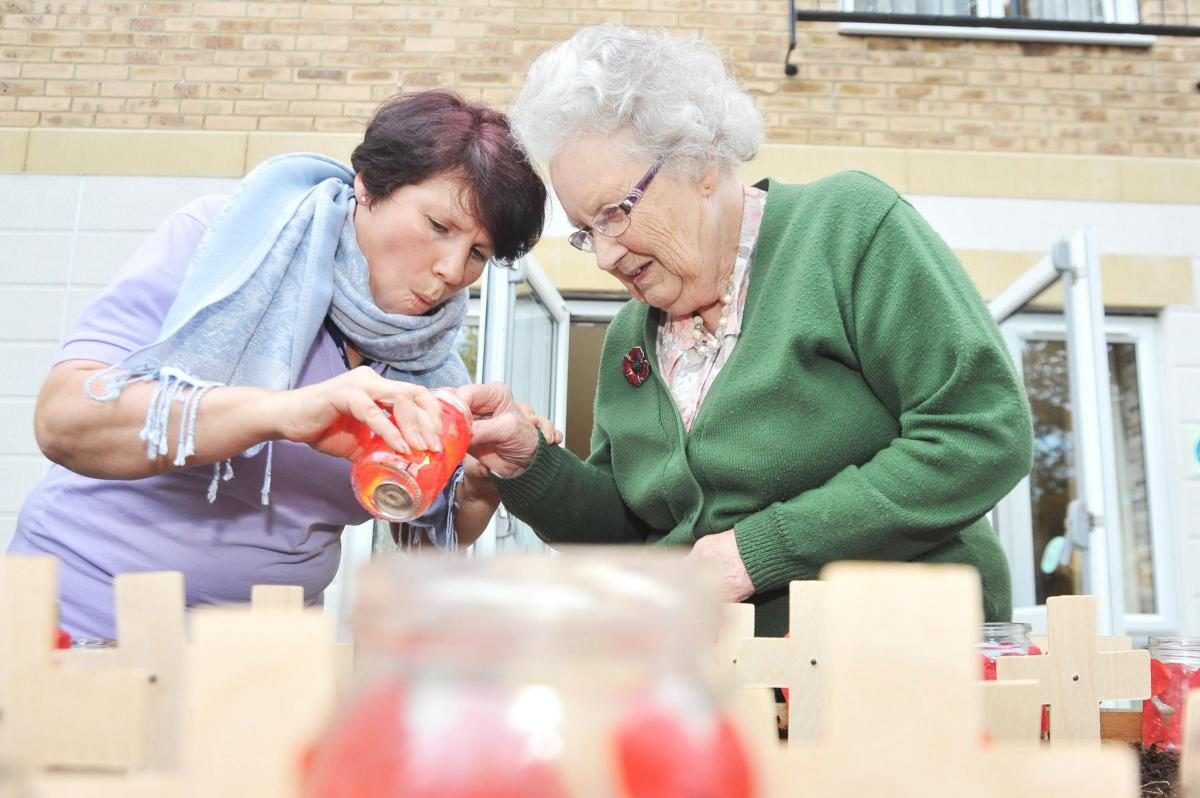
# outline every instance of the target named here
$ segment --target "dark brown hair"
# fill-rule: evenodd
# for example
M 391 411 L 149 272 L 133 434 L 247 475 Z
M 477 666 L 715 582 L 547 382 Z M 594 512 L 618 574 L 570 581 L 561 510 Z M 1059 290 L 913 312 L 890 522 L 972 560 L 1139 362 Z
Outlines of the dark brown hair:
M 402 186 L 417 184 L 437 175 L 449 175 L 461 180 L 467 191 L 468 212 L 487 230 L 492 240 L 495 258 L 511 261 L 527 253 L 541 236 L 545 220 L 546 187 L 512 135 L 507 117 L 494 109 L 467 102 L 452 92 L 438 90 L 393 97 L 380 107 L 366 129 L 364 141 L 352 152 L 351 164 L 373 199 L 383 199 Z

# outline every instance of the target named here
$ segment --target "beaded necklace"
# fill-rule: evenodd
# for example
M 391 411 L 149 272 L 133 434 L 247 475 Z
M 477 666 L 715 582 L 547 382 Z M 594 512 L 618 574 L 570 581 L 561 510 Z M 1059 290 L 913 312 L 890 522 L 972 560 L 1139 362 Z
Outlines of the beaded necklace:
M 722 345 L 726 331 L 731 327 L 734 308 L 733 303 L 734 285 L 732 276 L 730 282 L 720 300 L 723 308 L 715 330 L 712 334 L 705 328 L 703 319 L 697 311 L 693 317 L 692 343 L 687 354 L 701 358 L 706 358 L 719 351 Z

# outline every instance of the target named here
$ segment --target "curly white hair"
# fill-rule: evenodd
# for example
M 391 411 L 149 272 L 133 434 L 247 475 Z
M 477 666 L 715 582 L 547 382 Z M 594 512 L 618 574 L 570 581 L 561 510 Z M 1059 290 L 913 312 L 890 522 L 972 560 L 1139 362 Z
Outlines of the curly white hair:
M 714 47 L 696 38 L 684 39 L 618 25 L 601 25 L 583 29 L 537 58 L 510 114 L 516 136 L 533 158 L 544 163 L 552 159 L 567 141 L 581 134 L 628 134 L 633 154 L 667 160 L 699 174 L 714 161 L 733 168 L 754 158 L 763 137 L 763 120 L 749 94 L 740 87 Z

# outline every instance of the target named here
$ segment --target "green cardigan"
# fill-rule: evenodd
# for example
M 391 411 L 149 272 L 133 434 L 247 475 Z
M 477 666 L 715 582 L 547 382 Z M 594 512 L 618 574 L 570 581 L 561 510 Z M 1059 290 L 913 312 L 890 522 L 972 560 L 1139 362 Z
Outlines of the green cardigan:
M 687 433 L 654 356 L 661 312 L 632 301 L 617 314 L 606 335 L 598 380 L 591 454 L 585 463 L 566 450 L 541 444 L 529 469 L 517 478 L 496 480 L 504 505 L 550 543 L 644 543 L 689 546 L 699 537 L 733 528 L 740 553 L 754 585 L 758 635 L 780 636 L 787 630 L 788 581 L 816 578 L 825 564 L 844 559 L 967 563 L 981 572 L 986 620 L 1009 620 L 1012 590 L 1005 556 L 984 515 L 1031 469 L 1032 431 L 1029 406 L 1004 344 L 979 294 L 949 248 L 908 203 L 874 177 L 852 171 L 801 186 L 767 182 L 768 198 L 751 272 L 741 334 Z M 652 376 L 636 388 L 622 374 L 622 357 L 639 345 L 648 353 Z

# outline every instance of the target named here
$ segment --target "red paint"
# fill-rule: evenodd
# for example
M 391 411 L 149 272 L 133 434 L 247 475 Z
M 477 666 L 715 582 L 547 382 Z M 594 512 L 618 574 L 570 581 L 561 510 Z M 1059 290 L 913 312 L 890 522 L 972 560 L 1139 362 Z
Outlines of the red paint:
M 459 690 L 423 722 L 413 715 L 404 688 L 390 684 L 361 693 L 328 734 L 301 759 L 305 798 L 570 798 L 554 761 L 532 757 L 529 738 L 506 722 L 507 703 L 485 693 Z
M 634 710 L 617 729 L 617 749 L 620 781 L 628 798 L 751 798 L 756 795 L 750 764 L 743 745 L 730 721 L 723 717 L 701 719 L 690 723 L 686 717 L 659 706 L 650 705 Z
M 1180 750 L 1183 734 L 1185 707 L 1190 690 L 1200 687 L 1200 669 L 1178 662 L 1163 661 L 1153 657 L 1150 663 L 1151 685 L 1151 697 L 1143 701 L 1142 718 L 1142 744 L 1146 747 L 1156 745 L 1173 750 Z

